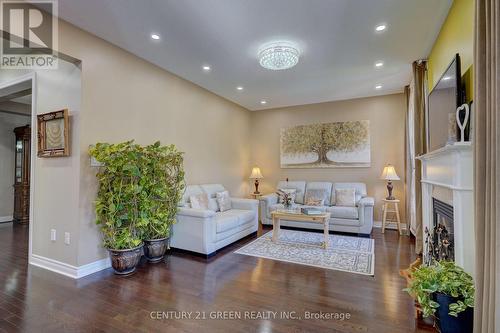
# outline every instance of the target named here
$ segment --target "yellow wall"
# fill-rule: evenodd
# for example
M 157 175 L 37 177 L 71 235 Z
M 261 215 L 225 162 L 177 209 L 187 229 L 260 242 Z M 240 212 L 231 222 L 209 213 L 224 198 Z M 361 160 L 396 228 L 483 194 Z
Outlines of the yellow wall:
M 461 60 L 461 65 L 462 77 L 465 83 L 467 92 L 467 100 L 472 99 L 472 82 L 473 44 L 473 37 L 474 31 L 473 27 L 474 19 L 474 0 L 455 0 L 442 27 L 428 58 L 428 76 L 429 92 L 444 72 L 456 53 L 459 53 Z

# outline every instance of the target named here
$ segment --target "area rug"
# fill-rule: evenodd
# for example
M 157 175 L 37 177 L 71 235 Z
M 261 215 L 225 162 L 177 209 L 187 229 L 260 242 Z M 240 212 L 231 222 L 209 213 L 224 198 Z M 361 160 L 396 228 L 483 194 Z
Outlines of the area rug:
M 330 239 L 330 245 L 328 249 L 324 249 L 321 244 L 324 240 L 324 233 L 308 232 L 283 229 L 280 230 L 279 241 L 275 243 L 271 242 L 272 231 L 265 234 L 254 241 L 235 251 L 235 253 L 293 263 L 365 275 L 374 275 L 374 262 L 375 258 L 374 249 L 374 240 L 367 238 L 338 235 L 329 235 Z

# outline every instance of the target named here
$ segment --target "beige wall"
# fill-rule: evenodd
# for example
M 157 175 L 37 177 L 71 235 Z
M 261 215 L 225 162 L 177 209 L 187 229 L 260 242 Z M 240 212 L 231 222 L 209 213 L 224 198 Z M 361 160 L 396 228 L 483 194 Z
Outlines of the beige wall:
M 243 108 L 145 61 L 71 25 L 61 21 L 59 27 L 60 51 L 82 61 L 82 102 L 80 118 L 81 133 L 79 142 L 80 154 L 80 183 L 78 245 L 78 267 L 108 256 L 100 247 L 101 240 L 98 230 L 94 224 L 93 202 L 96 192 L 95 169 L 90 167 L 87 151 L 88 146 L 97 142 L 116 142 L 133 139 L 144 145 L 159 140 L 165 144 L 175 143 L 184 153 L 187 183 L 215 182 L 224 184 L 235 196 L 247 195 L 249 185 L 247 180 L 250 155 L 249 138 L 250 112 Z
M 253 112 L 251 117 L 252 131 L 252 163 L 260 167 L 265 178 L 261 183 L 261 188 L 264 193 L 274 191 L 277 182 L 288 177 L 290 180 L 325 181 L 358 181 L 367 183 L 368 194 L 375 197 L 376 203 L 374 220 L 381 220 L 381 200 L 386 197 L 386 183 L 379 178 L 385 164 L 390 163 L 394 165 L 399 176 L 404 177 L 404 138 L 405 98 L 403 94 L 393 94 L 384 96 L 340 101 Z M 297 125 L 352 120 L 370 120 L 371 156 L 371 167 L 367 168 L 298 169 L 280 169 L 280 128 Z M 395 182 L 395 197 L 402 199 L 402 207 L 404 207 L 404 198 L 403 181 Z M 403 214 L 402 218 L 404 221 L 404 210 L 400 209 Z
M 32 255 L 48 258 L 72 265 L 77 265 L 78 231 L 78 212 L 80 172 L 80 151 L 79 147 L 80 127 L 80 69 L 72 63 L 60 60 L 58 70 L 39 70 L 35 72 L 35 78 L 36 86 L 33 93 L 36 100 L 36 113 L 40 114 L 68 108 L 70 119 L 70 144 L 71 156 L 60 158 L 34 158 L 32 165 L 34 172 L 34 177 L 31 181 L 31 186 L 34 190 L 32 224 Z M 0 83 L 9 82 L 31 72 L 27 70 L 8 70 L 0 70 Z M 64 244 L 64 232 L 69 232 L 71 236 L 71 245 Z M 55 229 L 57 233 L 57 238 L 55 242 L 50 241 L 50 229 Z M 32 138 L 36 144 L 36 132 L 32 131 Z

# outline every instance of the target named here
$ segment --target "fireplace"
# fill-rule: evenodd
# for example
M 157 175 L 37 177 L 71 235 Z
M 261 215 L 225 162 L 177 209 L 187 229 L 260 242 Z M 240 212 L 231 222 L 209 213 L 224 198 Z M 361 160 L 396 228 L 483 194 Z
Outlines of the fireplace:
M 433 217 L 431 229 L 430 231 L 427 227 L 425 231 L 426 235 L 425 243 L 427 255 L 427 263 L 429 264 L 434 260 L 448 260 L 455 261 L 455 255 L 454 224 L 454 219 L 453 206 L 446 203 L 435 198 L 432 198 L 432 213 Z

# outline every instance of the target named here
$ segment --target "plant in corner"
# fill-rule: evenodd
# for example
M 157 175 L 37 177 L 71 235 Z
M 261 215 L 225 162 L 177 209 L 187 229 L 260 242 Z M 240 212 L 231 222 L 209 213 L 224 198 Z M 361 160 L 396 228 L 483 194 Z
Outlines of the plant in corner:
M 143 154 L 144 158 L 141 166 L 142 176 L 139 182 L 141 189 L 141 221 L 139 229 L 145 244 L 144 249 L 144 254 L 148 261 L 153 263 L 161 261 L 166 253 L 172 224 L 175 223 L 175 218 L 178 207 L 178 203 L 181 199 L 185 188 L 183 164 L 183 153 L 178 151 L 174 145 L 162 146 L 157 142 L 143 148 Z
M 412 278 L 408 288 L 404 289 L 417 300 L 421 307 L 425 317 L 435 315 L 440 332 L 445 333 L 467 333 L 472 332 L 472 328 L 474 299 L 474 284 L 471 276 L 453 262 L 449 261 L 437 261 L 429 266 L 421 266 L 415 269 L 412 273 Z
M 99 183 L 97 197 L 95 202 L 96 222 L 103 236 L 103 245 L 109 251 L 113 268 L 116 274 L 130 274 L 134 272 L 141 256 L 142 241 L 137 228 L 142 222 L 140 211 L 140 197 L 142 189 L 139 184 L 142 176 L 139 166 L 143 160 L 142 148 L 130 141 L 117 144 L 99 143 L 89 149 L 89 154 L 102 164 L 96 176 Z

